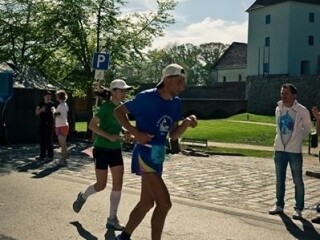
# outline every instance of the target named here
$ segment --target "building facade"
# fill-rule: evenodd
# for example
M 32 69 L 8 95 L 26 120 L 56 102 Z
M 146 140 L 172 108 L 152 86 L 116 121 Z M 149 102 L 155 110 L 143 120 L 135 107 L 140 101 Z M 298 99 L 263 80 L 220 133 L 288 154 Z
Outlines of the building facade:
M 211 73 L 212 83 L 231 82 L 239 82 L 246 81 L 247 73 L 246 65 L 247 59 L 247 44 L 245 43 L 233 42 L 229 47 L 219 59 L 216 64 L 212 67 Z
M 249 14 L 247 62 L 247 76 L 261 76 L 266 77 L 271 76 L 289 76 L 316 75 L 320 74 L 320 0 L 297 0 L 293 1 L 277 0 L 256 0 L 253 4 L 247 11 Z

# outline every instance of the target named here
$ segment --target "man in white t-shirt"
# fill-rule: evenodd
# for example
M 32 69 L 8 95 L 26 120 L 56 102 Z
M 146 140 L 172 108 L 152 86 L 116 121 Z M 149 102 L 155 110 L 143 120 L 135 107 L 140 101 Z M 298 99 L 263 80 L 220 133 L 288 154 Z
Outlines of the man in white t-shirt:
M 293 181 L 295 186 L 295 199 L 296 203 L 294 208 L 294 212 L 291 218 L 298 220 L 302 218 L 302 212 L 304 208 L 304 194 L 305 196 L 304 184 L 302 174 L 303 159 L 302 150 L 302 143 L 304 138 L 308 136 L 311 126 L 311 121 L 310 114 L 307 108 L 297 102 L 297 90 L 294 85 L 288 83 L 281 85 L 281 100 L 279 101 L 275 111 L 276 123 L 276 133 L 274 146 L 275 152 L 274 158 L 276 175 L 276 198 L 277 200 L 275 206 L 269 210 L 269 214 L 274 215 L 283 213 L 284 205 L 286 171 L 289 163 L 291 169 Z

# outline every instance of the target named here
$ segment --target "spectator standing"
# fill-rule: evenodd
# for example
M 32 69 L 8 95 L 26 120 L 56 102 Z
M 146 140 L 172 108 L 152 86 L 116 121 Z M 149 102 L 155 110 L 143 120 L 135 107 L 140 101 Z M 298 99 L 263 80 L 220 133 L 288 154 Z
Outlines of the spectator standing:
M 317 106 L 314 106 L 311 110 L 312 114 L 314 117 L 316 121 L 316 127 L 317 135 L 320 135 L 320 113 Z M 319 216 L 313 218 L 310 220 L 314 223 L 320 224 L 320 214 Z
M 61 151 L 61 158 L 59 162 L 59 165 L 63 167 L 67 166 L 67 149 L 66 140 L 69 132 L 68 115 L 69 108 L 67 103 L 66 102 L 68 98 L 67 93 L 63 90 L 58 90 L 55 95 L 56 99 L 59 103 L 59 104 L 56 108 L 52 107 L 52 113 L 55 119 L 55 132 L 58 139 L 59 144 Z
M 54 124 L 54 119 L 51 110 L 52 107 L 54 107 L 54 103 L 51 101 L 52 97 L 52 93 L 49 91 L 45 91 L 43 95 L 43 101 L 40 102 L 37 106 L 35 111 L 35 115 L 40 117 L 39 129 L 40 149 L 40 155 L 35 159 L 42 161 L 49 162 L 53 160 L 53 146 Z
M 281 98 L 275 110 L 276 124 L 276 133 L 274 146 L 275 152 L 274 160 L 275 164 L 276 182 L 276 198 L 277 200 L 275 206 L 269 210 L 269 214 L 273 215 L 278 214 L 282 214 L 285 204 L 284 200 L 285 192 L 285 188 L 286 172 L 288 164 L 290 165 L 293 180 L 295 187 L 295 199 L 296 203 L 294 208 L 295 210 L 291 218 L 298 220 L 302 218 L 302 212 L 304 208 L 304 201 L 305 191 L 302 173 L 303 166 L 302 143 L 304 138 L 308 136 L 311 128 L 311 120 L 309 110 L 296 101 L 297 95 L 297 90 L 294 85 L 287 83 L 281 86 L 280 94 Z

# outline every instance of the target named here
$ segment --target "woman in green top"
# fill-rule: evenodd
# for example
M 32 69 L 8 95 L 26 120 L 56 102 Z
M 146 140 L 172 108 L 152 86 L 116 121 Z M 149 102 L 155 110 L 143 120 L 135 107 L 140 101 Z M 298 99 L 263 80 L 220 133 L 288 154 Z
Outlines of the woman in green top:
M 76 200 L 73 204 L 73 210 L 78 213 L 89 196 L 105 189 L 108 177 L 108 168 L 109 166 L 112 177 L 112 190 L 110 196 L 110 214 L 107 220 L 106 228 L 114 230 L 121 230 L 124 228 L 119 223 L 117 216 L 117 211 L 121 196 L 124 170 L 121 146 L 121 139 L 119 135 L 121 131 L 121 126 L 113 115 L 113 111 L 126 97 L 127 90 L 133 88 L 127 85 L 125 81 L 120 79 L 116 79 L 111 82 L 109 90 L 110 90 L 110 99 L 105 101 L 100 107 L 98 111 L 89 123 L 89 128 L 95 135 L 93 154 L 95 165 L 96 182 L 88 187 L 84 192 L 80 192 Z

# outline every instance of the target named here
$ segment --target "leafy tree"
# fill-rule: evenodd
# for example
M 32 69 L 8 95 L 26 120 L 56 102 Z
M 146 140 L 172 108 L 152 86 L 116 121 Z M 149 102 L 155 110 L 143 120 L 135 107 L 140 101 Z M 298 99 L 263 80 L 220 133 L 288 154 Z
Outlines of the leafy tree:
M 210 85 L 210 74 L 212 66 L 216 63 L 221 56 L 229 46 L 230 45 L 226 44 L 210 42 L 210 43 L 201 44 L 199 47 L 199 62 L 201 62 L 203 66 L 203 78 L 205 85 Z
M 35 1 L 27 0 L 1 0 L 0 3 L 0 52 L 1 50 L 0 60 L 3 61 L 11 60 L 16 64 L 34 66 L 37 62 L 42 60 L 40 55 L 47 55 L 47 47 L 51 40 L 48 36 L 48 31 L 46 28 L 45 24 L 42 20 L 41 12 L 44 11 L 43 4 L 39 4 Z M 41 51 L 46 51 L 45 53 Z M 41 52 L 41 54 L 36 54 Z
M 155 49 L 148 51 L 146 60 L 135 67 L 144 71 L 138 75 L 146 82 L 157 82 L 160 78 L 162 69 L 167 65 L 174 62 L 180 64 L 186 69 L 188 78 L 188 85 L 210 85 L 210 75 L 212 66 L 213 66 L 228 47 L 229 46 L 221 43 L 208 43 L 197 46 L 189 43 L 180 45 L 176 44 L 170 44 L 161 49 Z M 132 75 L 136 72 L 132 71 Z M 137 76 L 133 76 L 134 79 Z
M 120 0 L 0 0 L 0 48 L 2 61 L 12 59 L 17 65 L 24 65 L 35 66 L 47 77 L 54 81 L 58 81 L 79 94 L 87 95 L 89 113 L 92 105 L 92 94 L 93 71 L 91 64 L 93 53 L 105 51 L 110 53 L 110 66 L 106 75 L 106 81 L 102 81 L 103 85 L 118 76 L 118 72 L 126 65 L 132 66 L 144 58 L 143 49 L 151 45 L 153 38 L 163 35 L 163 30 L 169 25 L 174 23 L 174 19 L 170 13 L 178 3 L 173 0 L 157 0 L 157 10 L 141 13 L 134 13 L 126 15 L 121 13 L 121 8 L 127 2 Z

